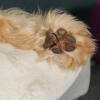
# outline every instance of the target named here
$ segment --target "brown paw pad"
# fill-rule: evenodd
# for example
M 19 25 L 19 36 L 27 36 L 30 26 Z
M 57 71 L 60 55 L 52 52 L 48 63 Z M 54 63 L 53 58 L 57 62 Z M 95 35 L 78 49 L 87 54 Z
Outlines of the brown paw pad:
M 62 53 L 62 49 L 59 47 L 55 46 L 51 49 L 53 53 L 60 54 Z
M 45 50 L 46 48 L 47 50 L 47 48 L 51 50 L 52 52 L 56 54 L 60 54 L 64 52 L 62 51 L 65 51 L 70 52 L 75 50 L 76 46 L 75 43 L 76 45 L 76 39 L 71 35 L 67 34 L 67 31 L 61 28 L 60 28 L 54 33 L 50 31 L 47 32 L 45 41 L 43 46 Z
M 70 52 L 75 50 L 76 46 L 75 43 L 76 45 L 76 40 L 73 36 L 69 35 L 66 35 L 65 39 L 64 42 L 65 40 L 64 50 Z
M 66 35 L 65 42 L 73 43 L 76 43 L 76 40 L 73 36 L 69 35 L 67 37 Z
M 57 34 L 61 36 L 65 35 L 67 32 L 67 31 L 61 28 L 60 27 L 57 31 Z
M 64 46 L 64 50 L 69 52 L 74 51 L 76 47 L 75 46 L 71 44 L 68 44 Z
M 43 47 L 44 47 L 44 49 L 50 48 L 54 45 L 56 45 L 54 44 L 58 41 L 56 41 L 56 37 L 54 33 L 48 33 L 47 32 L 46 37 Z

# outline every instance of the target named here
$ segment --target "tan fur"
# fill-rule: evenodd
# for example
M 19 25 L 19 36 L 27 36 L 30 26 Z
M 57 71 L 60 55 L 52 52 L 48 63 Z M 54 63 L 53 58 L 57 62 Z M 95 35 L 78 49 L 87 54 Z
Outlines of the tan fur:
M 64 68 L 66 67 L 72 69 L 79 68 L 77 67 L 85 65 L 88 60 L 88 58 L 92 56 L 95 50 L 95 44 L 94 39 L 91 38 L 91 33 L 88 31 L 88 27 L 82 22 L 76 19 L 72 16 L 68 14 L 58 10 L 49 11 L 48 13 L 43 15 L 41 14 L 31 14 L 24 11 L 20 9 L 14 8 L 16 9 L 1 10 L 0 13 L 0 42 L 3 42 L 11 44 L 16 47 L 20 49 L 31 49 L 36 51 L 39 55 L 39 60 L 46 60 L 51 63 L 55 63 Z M 46 33 L 48 30 L 52 30 L 54 33 L 58 28 L 62 28 L 65 29 L 68 33 L 69 34 L 73 35 L 76 39 L 76 43 L 77 49 L 76 47 L 75 51 L 69 52 L 65 52 L 61 54 L 55 54 L 51 52 L 51 50 L 46 49 L 48 50 L 43 49 L 43 44 L 45 40 Z

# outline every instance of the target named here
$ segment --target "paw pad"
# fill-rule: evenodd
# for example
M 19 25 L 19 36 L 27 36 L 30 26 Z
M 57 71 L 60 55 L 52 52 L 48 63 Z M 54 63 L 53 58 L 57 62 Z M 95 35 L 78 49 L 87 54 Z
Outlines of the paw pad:
M 44 47 L 46 49 L 51 47 L 55 44 L 54 39 L 56 38 L 54 34 L 52 33 L 48 33 L 45 40 Z
M 76 39 L 72 36 L 68 35 L 65 39 L 65 42 L 74 43 L 76 43 Z
M 61 36 L 65 35 L 67 32 L 63 29 L 61 28 L 57 30 L 57 34 Z
M 52 31 L 48 31 L 46 34 L 46 38 L 43 46 L 45 48 L 43 49 L 48 49 L 52 50 L 53 53 L 60 54 L 65 50 L 65 51 L 70 52 L 75 50 L 76 46 L 75 43 L 76 45 L 76 40 L 73 36 L 68 34 L 67 31 L 61 28 L 59 28 L 54 34 Z
M 62 53 L 62 49 L 59 47 L 55 46 L 52 48 L 52 52 L 58 54 Z
M 75 50 L 75 46 L 71 44 L 67 44 L 66 46 L 65 44 L 64 50 L 69 52 Z

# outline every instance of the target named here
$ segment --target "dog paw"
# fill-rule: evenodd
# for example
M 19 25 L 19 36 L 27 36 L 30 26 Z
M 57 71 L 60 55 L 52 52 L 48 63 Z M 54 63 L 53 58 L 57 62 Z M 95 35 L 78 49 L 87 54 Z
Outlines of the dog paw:
M 43 47 L 45 48 L 43 49 L 48 49 L 52 51 L 52 52 L 56 54 L 60 54 L 64 52 L 64 51 L 69 52 L 74 51 L 76 47 L 76 40 L 74 36 L 70 35 L 67 31 L 62 28 L 59 28 L 55 33 L 51 31 L 49 31 L 46 33 L 46 37 Z

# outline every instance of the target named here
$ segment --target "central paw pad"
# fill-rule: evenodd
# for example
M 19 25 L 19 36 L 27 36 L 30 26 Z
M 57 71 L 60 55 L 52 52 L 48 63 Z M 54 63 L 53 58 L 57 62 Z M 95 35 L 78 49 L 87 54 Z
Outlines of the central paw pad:
M 43 46 L 45 48 L 43 49 L 48 49 L 52 50 L 53 53 L 60 54 L 64 52 L 62 51 L 65 51 L 70 52 L 75 50 L 76 46 L 76 40 L 73 36 L 68 34 L 67 31 L 61 28 L 59 28 L 54 34 L 52 31 L 48 31 L 46 34 L 46 38 Z

